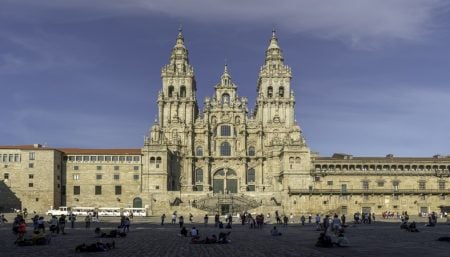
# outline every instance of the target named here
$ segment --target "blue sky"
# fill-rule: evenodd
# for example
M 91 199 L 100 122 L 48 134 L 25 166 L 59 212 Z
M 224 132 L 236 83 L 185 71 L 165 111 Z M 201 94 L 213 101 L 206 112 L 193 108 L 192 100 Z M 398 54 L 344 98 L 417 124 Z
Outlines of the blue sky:
M 161 86 L 160 70 L 167 62 L 176 37 L 178 26 L 182 22 L 185 40 L 196 75 L 200 107 L 205 96 L 213 95 L 213 86 L 219 81 L 226 58 L 233 81 L 238 85 L 238 95 L 249 97 L 250 107 L 254 106 L 257 76 L 274 26 L 277 31 L 279 42 L 284 51 L 285 61 L 293 70 L 293 87 L 296 97 L 296 117 L 311 149 L 326 157 L 338 151 L 360 156 L 383 156 L 389 153 L 399 156 L 431 156 L 435 154 L 450 154 L 450 2 L 441 0 L 357 0 L 237 1 L 195 0 L 191 1 L 103 0 L 53 1 L 49 0 L 0 0 L 0 145 L 10 145 L 40 143 L 56 147 L 87 147 L 92 148 L 141 147 L 156 114 L 156 95 Z

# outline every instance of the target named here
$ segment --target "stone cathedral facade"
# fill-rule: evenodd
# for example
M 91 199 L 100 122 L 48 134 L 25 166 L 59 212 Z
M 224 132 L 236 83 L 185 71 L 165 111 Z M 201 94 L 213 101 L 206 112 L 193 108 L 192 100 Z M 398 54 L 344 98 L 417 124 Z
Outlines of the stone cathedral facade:
M 190 63 L 183 36 L 180 30 L 170 56 L 169 63 L 163 67 L 161 73 L 162 83 L 157 98 L 158 116 L 151 128 L 141 149 L 95 149 L 51 148 L 38 145 L 22 146 L 0 146 L 0 194 L 5 200 L 0 205 L 3 210 L 14 207 L 40 211 L 59 206 L 125 207 L 145 207 L 151 216 L 176 210 L 182 213 L 234 213 L 246 211 L 262 213 L 278 211 L 282 213 L 338 213 L 398 211 L 408 211 L 412 213 L 427 213 L 433 211 L 441 211 L 450 206 L 449 194 L 450 156 L 408 158 L 399 158 L 389 154 L 385 157 L 354 157 L 348 154 L 336 154 L 331 157 L 322 157 L 310 151 L 294 113 L 295 98 L 291 83 L 292 71 L 284 62 L 283 52 L 273 31 L 257 81 L 257 96 L 253 113 L 249 112 L 248 98 L 238 96 L 237 88 L 226 65 L 212 96 L 204 99 L 202 111 L 198 106 L 197 89 L 194 70 Z

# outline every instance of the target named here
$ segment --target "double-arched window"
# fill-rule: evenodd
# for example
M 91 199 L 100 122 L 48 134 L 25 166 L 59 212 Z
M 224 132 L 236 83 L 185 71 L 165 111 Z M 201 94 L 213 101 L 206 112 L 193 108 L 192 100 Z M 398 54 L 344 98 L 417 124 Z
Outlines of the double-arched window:
M 228 93 L 224 93 L 223 95 L 222 93 L 222 104 L 229 104 L 230 100 L 230 95 Z
M 170 87 L 169 85 L 168 92 L 168 96 L 171 97 L 173 96 L 174 88 L 172 85 Z
M 195 170 L 195 177 L 194 177 L 196 185 L 198 183 L 202 184 L 200 183 L 203 183 L 203 170 L 199 168 Z
M 231 145 L 227 142 L 223 142 L 220 146 L 220 155 L 223 156 L 230 156 L 231 154 Z
M 247 182 L 247 191 L 255 191 L 255 186 L 256 176 L 255 171 L 252 167 L 251 169 L 247 170 L 246 178 Z
M 184 98 L 185 96 L 186 98 L 186 88 L 184 85 L 180 87 L 180 97 Z

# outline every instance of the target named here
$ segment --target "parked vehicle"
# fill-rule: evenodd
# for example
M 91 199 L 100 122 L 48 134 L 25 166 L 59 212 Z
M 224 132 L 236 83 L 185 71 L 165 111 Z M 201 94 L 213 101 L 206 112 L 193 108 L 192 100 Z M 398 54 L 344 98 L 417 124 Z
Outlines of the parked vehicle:
M 103 208 L 98 208 L 98 214 L 99 216 L 114 217 L 120 217 L 121 215 L 121 208 L 109 207 L 101 207 Z
M 67 216 L 69 214 L 70 208 L 65 206 L 62 206 L 57 209 L 52 209 L 46 212 L 46 215 L 52 216 L 53 215 L 59 216 L 61 215 L 65 215 Z
M 124 208 L 123 215 L 126 216 L 130 216 L 131 212 L 133 215 L 134 216 L 147 216 L 147 209 L 145 208 Z

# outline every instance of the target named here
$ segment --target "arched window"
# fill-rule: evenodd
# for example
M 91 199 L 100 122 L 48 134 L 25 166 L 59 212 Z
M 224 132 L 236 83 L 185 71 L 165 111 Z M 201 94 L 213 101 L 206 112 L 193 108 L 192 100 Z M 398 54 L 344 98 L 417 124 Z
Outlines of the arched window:
M 300 163 L 301 161 L 300 157 L 296 157 L 295 159 L 295 163 Z
M 198 168 L 200 169 L 196 169 L 195 172 L 195 183 L 203 183 L 203 173 L 202 169 Z
M 168 91 L 168 96 L 171 97 L 173 96 L 174 87 L 173 86 L 169 86 Z
M 155 164 L 155 159 L 156 161 L 155 157 L 151 157 L 150 160 L 150 164 Z
M 161 157 L 157 157 L 156 160 L 156 168 L 159 168 L 161 163 L 161 159 L 162 161 Z
M 186 87 L 185 86 L 181 86 L 180 89 L 180 97 L 184 98 L 185 96 L 186 98 Z
M 220 152 L 221 156 L 230 156 L 231 154 L 231 147 L 229 143 L 227 142 L 223 142 L 220 146 Z
M 255 181 L 255 170 L 253 169 L 249 169 L 247 172 L 247 183 L 254 183 Z
M 284 97 L 284 87 L 280 86 L 282 87 L 279 87 L 279 97 Z
M 222 125 L 221 128 L 221 136 L 231 136 L 231 127 L 228 125 Z
M 267 93 L 268 97 L 268 98 L 272 98 L 273 94 L 273 88 L 270 86 L 269 85 Z
M 137 197 L 133 199 L 133 208 L 142 208 L 142 199 L 138 197 Z
M 229 104 L 230 98 L 230 97 L 228 93 L 224 93 L 223 95 L 222 93 L 222 104 Z
M 203 156 L 203 150 L 201 146 L 200 146 L 196 148 L 196 156 Z
M 252 145 L 250 148 L 249 146 L 248 155 L 251 156 L 255 156 L 255 149 Z

